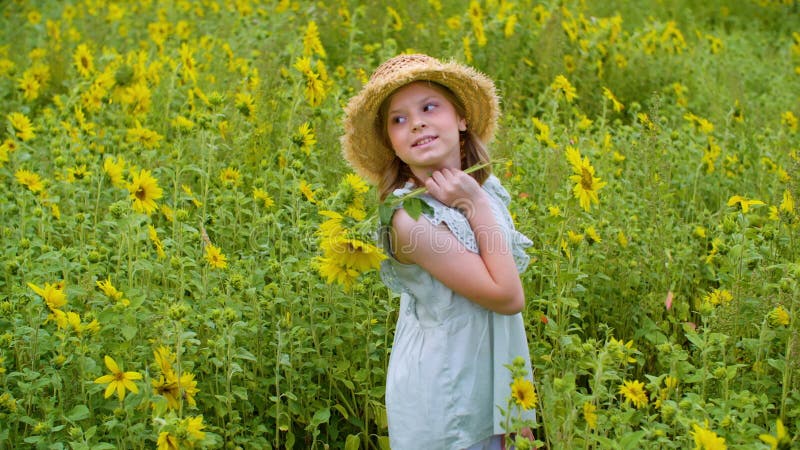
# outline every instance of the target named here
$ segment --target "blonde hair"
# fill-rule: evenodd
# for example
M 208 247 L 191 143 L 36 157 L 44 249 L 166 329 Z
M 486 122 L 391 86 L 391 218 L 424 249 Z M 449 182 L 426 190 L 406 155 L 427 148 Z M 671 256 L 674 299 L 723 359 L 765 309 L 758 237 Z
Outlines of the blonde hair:
M 490 160 L 487 149 L 477 135 L 471 131 L 467 123 L 467 131 L 460 131 L 461 151 L 461 169 L 463 170 L 477 164 L 487 164 L 486 166 L 469 174 L 481 185 L 491 175 L 491 168 L 488 164 Z M 392 159 L 384 168 L 377 188 L 380 201 L 382 201 L 396 189 L 403 186 L 408 179 L 413 178 L 413 174 L 408 165 L 395 155 Z M 381 139 L 384 146 L 393 151 L 388 134 L 387 125 L 388 109 L 394 91 L 380 105 L 375 123 L 376 130 Z M 429 86 L 442 94 L 454 107 L 459 117 L 466 117 L 466 110 L 461 100 L 447 87 L 437 82 L 422 80 L 427 82 Z

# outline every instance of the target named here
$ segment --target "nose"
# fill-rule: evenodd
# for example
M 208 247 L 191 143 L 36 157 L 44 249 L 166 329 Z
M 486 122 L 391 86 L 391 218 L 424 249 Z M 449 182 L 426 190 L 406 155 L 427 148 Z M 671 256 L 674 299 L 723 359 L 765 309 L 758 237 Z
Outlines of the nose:
M 412 131 L 419 131 L 422 129 L 426 127 L 426 126 L 425 122 L 420 119 L 415 119 L 413 123 Z

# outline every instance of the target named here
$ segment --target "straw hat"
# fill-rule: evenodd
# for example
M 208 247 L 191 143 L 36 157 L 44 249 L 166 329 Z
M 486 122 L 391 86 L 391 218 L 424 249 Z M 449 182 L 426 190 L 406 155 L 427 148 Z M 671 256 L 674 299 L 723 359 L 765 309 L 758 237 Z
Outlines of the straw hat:
M 454 62 L 444 62 L 423 54 L 398 55 L 388 60 L 378 67 L 360 93 L 353 97 L 345 108 L 344 127 L 345 134 L 341 138 L 344 157 L 358 174 L 374 184 L 378 184 L 385 169 L 395 156 L 394 151 L 384 145 L 381 135 L 382 124 L 376 123 L 380 104 L 397 89 L 411 82 L 421 80 L 432 81 L 448 87 L 465 106 L 467 127 L 485 144 L 492 140 L 499 115 L 499 101 L 494 84 L 490 78 L 471 67 Z

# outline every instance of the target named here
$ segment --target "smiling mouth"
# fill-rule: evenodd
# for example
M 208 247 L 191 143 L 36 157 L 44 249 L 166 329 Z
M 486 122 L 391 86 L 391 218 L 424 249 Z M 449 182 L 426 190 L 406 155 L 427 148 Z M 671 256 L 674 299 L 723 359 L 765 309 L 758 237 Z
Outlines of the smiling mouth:
M 425 136 L 413 142 L 412 147 L 424 146 L 425 145 L 437 139 L 437 137 L 435 136 Z

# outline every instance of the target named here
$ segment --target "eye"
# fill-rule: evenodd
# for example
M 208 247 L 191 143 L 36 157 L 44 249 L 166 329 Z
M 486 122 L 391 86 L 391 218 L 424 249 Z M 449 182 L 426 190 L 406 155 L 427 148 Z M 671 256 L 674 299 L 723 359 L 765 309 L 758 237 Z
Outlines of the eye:
M 405 123 L 406 119 L 404 116 L 397 116 L 389 118 L 390 124 L 400 124 Z
M 436 104 L 432 103 L 428 103 L 423 106 L 423 110 L 424 112 L 428 112 L 436 108 L 437 106 Z

